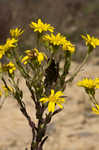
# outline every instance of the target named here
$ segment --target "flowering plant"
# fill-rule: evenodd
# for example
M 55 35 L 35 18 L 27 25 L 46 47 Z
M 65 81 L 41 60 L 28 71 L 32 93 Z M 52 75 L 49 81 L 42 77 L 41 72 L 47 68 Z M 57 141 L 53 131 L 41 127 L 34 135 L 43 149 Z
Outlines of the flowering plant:
M 88 47 L 88 51 L 85 58 L 81 64 L 67 80 L 67 76 L 69 73 L 70 68 L 72 59 L 72 55 L 75 51 L 75 45 L 70 42 L 67 38 L 60 33 L 54 34 L 54 27 L 49 24 L 41 22 L 41 19 L 38 19 L 38 22 L 31 22 L 29 26 L 35 32 L 34 36 L 36 36 L 37 43 L 36 46 L 24 51 L 25 56 L 20 56 L 18 52 L 19 41 L 24 32 L 21 28 L 10 29 L 10 38 L 7 39 L 5 44 L 0 45 L 0 60 L 5 56 L 9 60 L 9 64 L 0 64 L 0 69 L 1 79 L 3 83 L 2 89 L 8 94 L 5 95 L 11 95 L 17 100 L 19 107 L 20 105 L 20 110 L 27 120 L 32 130 L 32 135 L 31 150 L 42 150 L 44 144 L 48 137 L 46 134 L 47 126 L 51 121 L 52 117 L 60 112 L 63 108 L 63 104 L 65 101 L 65 97 L 66 97 L 63 93 L 68 83 L 73 81 L 75 77 L 79 72 L 83 66 L 86 62 L 90 54 L 96 46 L 99 46 L 99 39 L 94 38 L 89 35 L 88 34 L 86 38 L 83 34 L 82 37 L 85 41 Z M 24 92 L 20 88 L 16 74 L 17 70 L 24 79 L 27 87 L 28 87 L 32 99 L 35 105 L 37 124 L 32 120 L 27 111 L 25 103 L 23 100 Z M 78 81 L 78 86 L 83 86 L 86 92 L 89 95 L 91 102 L 96 106 L 91 109 L 97 114 L 99 114 L 99 106 L 95 98 L 95 91 L 99 86 L 99 78 L 94 79 L 94 80 L 85 78 L 83 81 Z M 63 58 L 57 55 L 60 50 L 63 54 Z M 61 68 L 60 62 L 63 62 L 64 66 Z M 2 90 L 0 90 L 0 98 L 2 95 Z M 7 80 L 5 74 L 9 75 Z M 42 47 L 46 52 L 41 51 Z M 56 60 L 56 56 L 58 57 L 58 61 Z

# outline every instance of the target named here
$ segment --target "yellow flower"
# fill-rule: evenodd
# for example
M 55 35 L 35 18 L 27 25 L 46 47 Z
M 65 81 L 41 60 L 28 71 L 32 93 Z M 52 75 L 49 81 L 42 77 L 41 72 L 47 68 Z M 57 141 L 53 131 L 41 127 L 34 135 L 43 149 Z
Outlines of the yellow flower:
M 24 31 L 22 29 L 16 28 L 14 29 L 10 29 L 10 33 L 11 37 L 16 38 L 17 38 L 22 35 Z
M 99 114 L 99 105 L 97 104 L 95 105 L 95 107 L 92 107 L 92 110 L 95 114 Z M 95 108 L 95 107 L 97 107 Z
M 47 34 L 43 36 L 43 40 L 50 42 L 48 43 L 55 45 L 53 46 L 58 46 L 62 47 L 63 50 L 67 50 L 71 52 L 72 54 L 75 50 L 75 46 L 73 44 L 72 45 L 70 41 L 66 40 L 66 37 L 61 35 L 60 33 L 59 33 L 55 35 L 52 33 L 50 34 L 52 35 Z
M 63 106 L 60 104 L 64 103 L 64 98 L 62 98 L 63 94 L 61 91 L 59 91 L 55 93 L 53 89 L 51 89 L 51 93 L 49 97 L 44 97 L 40 99 L 40 103 L 41 102 L 45 103 L 48 102 L 48 111 L 50 112 L 54 112 L 55 108 L 56 103 L 62 110 Z
M 94 80 L 86 78 L 81 81 L 79 81 L 77 85 L 83 87 L 90 89 L 95 89 L 96 88 L 96 84 L 95 84 Z
M 45 24 L 40 20 L 42 19 L 38 19 L 38 23 L 32 22 L 31 21 L 30 27 L 34 29 L 34 33 L 35 32 L 43 33 L 41 32 L 45 31 L 43 32 L 47 31 L 54 32 L 54 27 L 53 27 L 49 24 L 45 23 Z
M 10 62 L 6 65 L 5 66 L 7 70 L 8 70 L 11 75 L 16 69 L 15 65 L 11 62 Z
M 24 65 L 28 63 L 28 61 L 34 59 L 36 57 L 33 50 L 27 50 L 25 51 L 26 55 L 26 56 L 23 57 L 21 61 L 23 64 L 24 62 Z
M 78 82 L 77 85 L 83 87 L 87 88 L 88 89 L 95 89 L 99 88 L 99 78 L 94 79 L 94 80 L 86 78 L 84 79 L 83 80 Z
M 0 72 L 7 72 L 8 71 L 11 75 L 16 69 L 15 65 L 11 62 L 7 63 L 9 64 L 0 64 Z
M 13 48 L 17 46 L 17 42 L 19 41 L 14 38 L 9 38 L 5 41 L 7 42 L 3 45 L 0 45 L 0 58 L 2 58 L 6 51 L 7 51 L 11 48 Z
M 17 40 L 14 38 L 8 38 L 5 45 L 4 44 L 5 48 L 5 51 L 9 49 L 10 48 L 16 47 L 17 45 L 18 40 Z
M 41 63 L 44 59 L 45 57 L 47 60 L 47 56 L 42 52 L 39 52 L 35 47 L 34 49 L 37 55 L 37 58 L 40 65 Z
M 86 42 L 87 47 L 89 45 L 90 45 L 94 48 L 96 48 L 96 46 L 99 46 L 99 39 L 94 37 L 94 36 L 91 37 L 88 33 L 87 36 L 81 35 L 81 36 Z
M 29 57 L 30 56 L 26 56 L 24 57 L 23 57 L 21 61 L 24 65 L 28 63 Z
M 22 63 L 27 64 L 29 60 L 34 60 L 36 58 L 38 61 L 40 65 L 41 63 L 44 59 L 44 58 L 47 59 L 47 57 L 44 53 L 37 51 L 39 50 L 35 48 L 32 50 L 26 50 L 25 53 L 28 54 L 24 57 L 23 58 L 21 61 Z
M 71 52 L 72 53 L 76 52 L 75 51 L 75 46 L 69 41 L 65 40 L 64 42 L 63 40 L 62 47 L 63 50 L 67 50 Z
M 59 33 L 55 35 L 52 33 L 50 34 L 52 35 L 47 34 L 43 36 L 43 40 L 48 41 L 49 41 L 49 43 L 53 44 L 55 46 L 60 46 L 62 44 L 62 40 L 65 38 Z

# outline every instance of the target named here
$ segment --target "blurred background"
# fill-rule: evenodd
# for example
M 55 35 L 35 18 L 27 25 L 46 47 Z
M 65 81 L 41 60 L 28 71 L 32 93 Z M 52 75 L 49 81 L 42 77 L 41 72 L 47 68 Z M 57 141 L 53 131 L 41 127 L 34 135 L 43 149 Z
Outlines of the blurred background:
M 84 53 L 83 48 L 79 45 L 81 41 L 80 34 L 84 34 L 88 33 L 97 37 L 99 37 L 99 29 L 98 31 L 99 23 L 99 0 L 53 0 L 5 0 L 0 0 L 0 43 L 4 42 L 9 33 L 10 28 L 12 28 L 17 26 L 25 28 L 27 31 L 25 34 L 24 38 L 26 46 L 31 45 L 33 39 L 33 35 L 32 35 L 28 25 L 30 22 L 40 18 L 45 22 L 47 22 L 51 24 L 56 27 L 56 31 L 65 34 L 68 39 L 77 44 L 78 47 L 80 47 L 80 52 Z M 79 59 L 76 60 L 80 61 Z M 98 51 L 96 54 L 97 55 Z
M 0 0 L 0 41 L 3 39 L 5 39 L 5 37 L 9 31 L 9 29 L 15 26 L 19 25 L 27 27 L 27 26 L 30 22 L 31 21 L 35 19 L 41 18 L 45 21 L 48 22 L 53 25 L 57 28 L 57 31 L 65 33 L 71 37 L 74 41 L 78 40 L 80 36 L 79 34 L 86 32 L 89 33 L 97 35 L 99 35 L 99 29 L 98 31 L 99 21 L 99 1 L 97 0 L 73 0 L 75 1 L 69 0 L 22 0 Z
M 77 51 L 73 57 L 74 62 L 73 63 L 71 73 L 78 64 L 82 59 L 84 55 L 85 57 L 86 48 L 79 35 L 88 33 L 95 36 L 99 39 L 99 0 L 0 0 L 0 44 L 4 43 L 6 39 L 9 35 L 10 28 L 16 27 L 20 27 L 25 28 L 26 31 L 24 39 L 25 43 L 25 47 L 31 47 L 33 40 L 33 34 L 28 26 L 30 22 L 40 18 L 45 22 L 49 23 L 55 27 L 57 32 L 60 32 L 67 36 L 68 40 L 71 40 L 77 47 Z M 88 97 L 86 95 L 83 90 L 76 87 L 76 81 L 82 77 L 77 77 L 73 85 L 66 89 L 66 95 L 68 95 L 70 101 L 66 103 L 65 108 L 52 122 L 52 123 L 49 127 L 48 132 L 49 138 L 45 146 L 45 150 L 52 150 L 50 149 L 57 150 L 99 150 L 99 116 L 93 115 L 89 108 L 89 104 L 85 101 L 88 101 Z M 0 111 L 0 150 L 25 150 L 25 147 L 30 145 L 31 137 L 31 130 L 28 126 L 27 122 L 23 116 L 19 111 L 16 101 L 14 101 L 10 98 L 8 98 L 5 103 L 4 107 Z M 89 61 L 89 64 L 86 64 L 85 70 L 80 73 L 79 76 L 99 77 L 99 49 L 97 48 L 92 54 Z M 25 92 L 27 100 L 25 100 L 31 115 L 34 110 L 28 98 L 27 92 Z M 97 92 L 97 98 L 99 98 L 99 92 Z M 21 83 L 22 88 L 25 87 Z

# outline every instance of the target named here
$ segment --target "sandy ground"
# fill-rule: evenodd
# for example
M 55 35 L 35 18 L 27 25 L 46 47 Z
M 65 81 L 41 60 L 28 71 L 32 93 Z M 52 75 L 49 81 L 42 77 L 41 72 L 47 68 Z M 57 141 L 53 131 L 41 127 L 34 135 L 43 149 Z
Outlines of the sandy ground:
M 76 86 L 77 81 L 83 77 L 99 77 L 99 65 L 95 65 L 92 63 L 90 63 L 86 65 L 86 66 L 76 78 L 72 84 L 67 87 L 65 92 L 64 93 L 67 97 L 67 101 L 65 102 L 63 111 L 58 114 L 58 115 L 54 117 L 51 123 L 48 128 L 47 135 L 48 133 L 49 137 L 44 147 L 44 150 L 95 150 L 99 150 L 99 116 L 92 114 L 88 100 L 88 96 L 86 94 L 83 89 Z M 3 107 L 0 110 L 0 150 L 25 150 L 25 146 L 29 148 L 31 141 L 31 130 L 26 119 L 25 118 L 21 113 L 18 107 L 16 100 L 10 97 L 5 100 Z M 27 89 L 24 88 L 24 83 L 25 82 L 21 81 L 21 86 L 25 92 L 25 101 L 29 113 L 35 121 L 35 111 L 34 106 L 28 97 L 29 97 L 27 90 Z M 75 66 L 78 64 L 73 63 L 71 72 L 75 71 Z M 99 90 L 97 90 L 96 94 L 97 100 L 99 96 Z

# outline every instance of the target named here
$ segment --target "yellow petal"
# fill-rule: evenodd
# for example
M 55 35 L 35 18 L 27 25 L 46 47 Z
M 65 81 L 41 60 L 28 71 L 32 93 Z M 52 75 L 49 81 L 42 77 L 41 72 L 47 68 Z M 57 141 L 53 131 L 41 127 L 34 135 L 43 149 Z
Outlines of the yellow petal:
M 49 102 L 48 107 L 48 111 L 50 112 L 54 112 L 55 108 L 55 103 L 51 102 Z
M 55 97 L 59 97 L 64 95 L 63 94 L 62 91 L 58 91 L 57 93 L 56 91 Z
M 57 105 L 62 109 L 63 109 L 63 106 L 62 105 L 58 103 Z
M 51 90 L 51 96 L 55 95 L 54 94 L 54 90 L 52 88 Z
M 40 103 L 41 102 L 45 103 L 49 101 L 49 99 L 44 97 L 40 99 Z
M 96 114 L 99 114 L 99 112 L 96 108 L 92 107 L 92 111 Z

